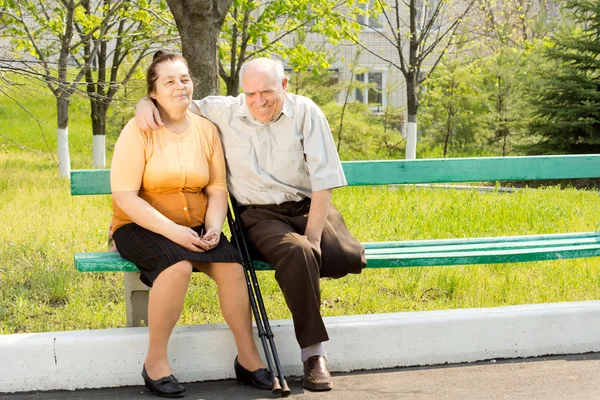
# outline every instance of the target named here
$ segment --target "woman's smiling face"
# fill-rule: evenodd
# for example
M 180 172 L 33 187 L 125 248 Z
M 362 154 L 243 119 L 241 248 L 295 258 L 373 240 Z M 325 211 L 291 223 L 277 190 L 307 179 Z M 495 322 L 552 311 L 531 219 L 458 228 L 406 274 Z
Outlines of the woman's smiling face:
M 189 106 L 191 102 L 193 93 L 193 83 L 190 76 L 188 68 L 184 62 L 180 60 L 168 60 L 157 65 L 156 68 L 157 77 L 154 90 L 150 95 L 161 107 L 167 111 L 174 111 L 178 109 L 185 111 Z

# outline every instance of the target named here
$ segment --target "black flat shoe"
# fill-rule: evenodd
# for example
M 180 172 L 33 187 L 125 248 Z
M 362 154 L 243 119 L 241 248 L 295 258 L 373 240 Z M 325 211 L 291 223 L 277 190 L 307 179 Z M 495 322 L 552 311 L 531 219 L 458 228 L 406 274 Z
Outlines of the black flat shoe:
M 184 397 L 185 389 L 177 380 L 173 375 L 167 376 L 162 378 L 158 380 L 153 380 L 149 377 L 147 373 L 144 364 L 142 374 L 146 387 L 153 393 L 161 397 L 174 398 L 179 398 Z
M 270 390 L 272 386 L 271 374 L 269 372 L 267 368 L 259 369 L 253 372 L 246 370 L 238 361 L 237 355 L 234 362 L 234 370 L 236 375 L 236 379 L 238 383 L 248 385 L 252 385 L 257 388 L 261 389 Z

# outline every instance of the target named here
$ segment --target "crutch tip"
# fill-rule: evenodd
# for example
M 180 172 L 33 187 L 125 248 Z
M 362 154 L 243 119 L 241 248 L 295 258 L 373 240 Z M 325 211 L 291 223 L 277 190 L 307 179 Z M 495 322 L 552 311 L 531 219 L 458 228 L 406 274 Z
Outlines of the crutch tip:
M 291 390 L 289 388 L 287 383 L 285 379 L 284 378 L 281 382 L 282 389 L 281 392 L 281 397 L 286 397 L 290 395 L 291 394 Z
M 282 388 L 277 377 L 274 376 L 272 382 L 272 393 L 275 395 L 281 395 L 282 393 Z

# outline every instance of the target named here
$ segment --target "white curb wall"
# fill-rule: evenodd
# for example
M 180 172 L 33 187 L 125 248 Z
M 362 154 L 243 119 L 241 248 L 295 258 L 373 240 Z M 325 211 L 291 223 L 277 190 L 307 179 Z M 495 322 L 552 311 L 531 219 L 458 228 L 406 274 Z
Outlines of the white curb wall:
M 587 301 L 502 307 L 485 309 L 469 309 L 332 317 L 325 318 L 331 341 L 326 344 L 332 372 L 343 371 L 468 362 L 497 358 L 529 357 L 558 354 L 574 354 L 600 351 L 600 301 Z M 122 328 L 116 329 L 5 335 L 0 337 L 0 387 L 9 392 L 142 385 L 141 370 L 147 344 L 147 328 Z M 231 333 L 224 323 L 176 327 L 170 342 L 169 351 L 174 374 L 183 382 L 233 378 L 235 347 Z M 291 321 L 271 321 L 281 362 L 286 375 L 301 375 L 302 367 Z M 257 344 L 262 353 L 262 348 L 257 338 Z

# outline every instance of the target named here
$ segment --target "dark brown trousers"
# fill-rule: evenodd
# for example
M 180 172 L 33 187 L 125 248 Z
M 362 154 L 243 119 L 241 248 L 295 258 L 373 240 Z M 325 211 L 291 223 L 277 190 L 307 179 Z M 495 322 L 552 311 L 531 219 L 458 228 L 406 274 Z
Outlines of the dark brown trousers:
M 327 218 L 323 231 L 320 249 L 313 247 L 304 235 L 310 207 L 310 199 L 300 202 L 290 202 L 279 205 L 241 206 L 241 217 L 249 244 L 256 256 L 275 266 L 275 277 L 282 291 L 292 315 L 296 337 L 301 348 L 328 340 L 328 335 L 320 311 L 320 289 L 319 278 L 324 277 L 338 278 L 350 273 L 360 273 L 366 264 L 364 248 L 349 232 L 340 213 L 332 204 L 329 208 Z

